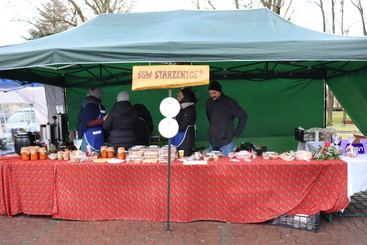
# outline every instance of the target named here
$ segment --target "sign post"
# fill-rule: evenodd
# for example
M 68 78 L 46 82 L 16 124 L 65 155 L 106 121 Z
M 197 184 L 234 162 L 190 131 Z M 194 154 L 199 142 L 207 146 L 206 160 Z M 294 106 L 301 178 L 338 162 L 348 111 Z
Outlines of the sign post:
M 166 231 L 171 231 L 170 226 L 170 192 L 171 188 L 170 184 L 171 176 L 171 138 L 177 134 L 178 130 L 178 124 L 174 117 L 178 114 L 180 107 L 178 101 L 173 98 L 171 88 L 177 88 L 191 86 L 205 85 L 209 84 L 209 65 L 153 65 L 151 66 L 134 66 L 133 69 L 132 90 L 159 89 L 168 88 L 168 98 L 166 98 L 161 102 L 160 111 L 164 117 L 159 124 L 159 131 L 162 136 L 168 139 L 168 164 L 167 187 L 167 226 Z
M 171 170 L 170 165 L 171 167 L 171 138 L 168 138 L 168 168 L 167 185 L 167 224 L 166 231 L 171 231 L 170 226 L 170 190 Z M 170 88 L 168 91 L 168 97 L 172 97 L 172 91 Z
M 168 97 L 163 100 L 160 105 L 160 112 L 165 118 L 161 120 L 158 127 L 160 134 L 164 137 L 168 139 L 168 164 L 167 187 L 167 226 L 166 231 L 170 231 L 170 185 L 171 173 L 170 169 L 171 163 L 171 138 L 175 136 L 178 132 L 179 127 L 177 121 L 173 118 L 176 117 L 180 110 L 180 106 L 178 101 L 172 97 L 172 92 L 170 88 L 168 91 Z

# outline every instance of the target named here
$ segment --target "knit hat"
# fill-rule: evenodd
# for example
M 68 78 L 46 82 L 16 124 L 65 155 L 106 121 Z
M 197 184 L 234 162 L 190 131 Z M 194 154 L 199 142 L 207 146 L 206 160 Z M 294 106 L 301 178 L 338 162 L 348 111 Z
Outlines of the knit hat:
M 117 97 L 117 102 L 125 101 L 129 101 L 129 93 L 127 91 L 123 91 L 119 93 Z
M 101 99 L 102 95 L 102 93 L 100 89 L 98 88 L 91 87 L 93 88 L 89 88 L 88 95 L 88 96 L 92 96 L 97 98 L 100 99 Z
M 210 83 L 208 89 L 209 90 L 214 90 L 220 92 L 222 92 L 222 88 L 221 84 L 217 81 L 214 81 Z

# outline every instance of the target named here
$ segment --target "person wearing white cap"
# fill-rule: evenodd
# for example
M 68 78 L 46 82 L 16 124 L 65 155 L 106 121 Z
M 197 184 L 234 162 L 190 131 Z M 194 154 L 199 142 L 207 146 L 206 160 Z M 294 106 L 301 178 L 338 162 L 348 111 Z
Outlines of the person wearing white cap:
M 107 116 L 103 124 L 103 128 L 109 133 L 108 139 L 108 143 L 115 148 L 115 150 L 119 147 L 124 147 L 127 149 L 134 145 L 135 141 L 135 125 L 138 119 L 137 112 L 131 104 L 129 100 L 129 94 L 125 91 L 121 91 L 117 97 L 117 101 L 114 105 L 111 111 Z
M 101 102 L 102 94 L 101 90 L 98 88 L 89 88 L 88 93 L 82 104 L 82 106 L 78 118 L 77 126 L 78 132 L 78 138 L 82 140 L 81 150 L 86 151 L 88 144 L 91 148 L 91 150 L 98 152 L 100 148 L 104 143 L 103 122 L 103 118 L 105 115 L 105 109 Z

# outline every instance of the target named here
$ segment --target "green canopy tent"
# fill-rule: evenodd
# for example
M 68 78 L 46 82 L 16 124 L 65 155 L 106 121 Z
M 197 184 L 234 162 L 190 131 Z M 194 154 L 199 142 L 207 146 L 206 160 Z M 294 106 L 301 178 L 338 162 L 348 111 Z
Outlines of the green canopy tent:
M 211 68 L 211 78 L 221 81 L 225 93 L 236 99 L 249 113 L 249 121 L 243 136 L 251 142 L 269 144 L 273 150 L 286 150 L 295 145 L 294 128 L 300 125 L 306 128 L 324 126 L 324 99 L 326 82 L 363 134 L 367 134 L 367 82 L 365 78 L 367 71 L 367 38 L 339 36 L 314 31 L 299 27 L 283 19 L 267 9 L 235 11 L 175 11 L 150 13 L 109 14 L 101 15 L 73 29 L 61 33 L 15 45 L 0 47 L 0 78 L 20 80 L 28 82 L 36 81 L 66 88 L 70 128 L 72 129 L 87 87 L 94 86 L 102 87 L 104 92 L 104 103 L 108 109 L 112 106 L 119 91 L 131 89 L 131 69 L 133 65 L 167 63 L 209 64 Z M 154 91 L 132 92 L 131 99 L 133 103 L 143 103 L 150 109 L 156 126 L 161 118 L 158 109 L 159 102 L 165 95 L 165 91 Z M 198 117 L 198 145 L 205 144 L 207 137 L 207 122 L 205 114 L 205 102 L 208 96 L 206 87 L 195 88 L 199 101 L 197 105 Z

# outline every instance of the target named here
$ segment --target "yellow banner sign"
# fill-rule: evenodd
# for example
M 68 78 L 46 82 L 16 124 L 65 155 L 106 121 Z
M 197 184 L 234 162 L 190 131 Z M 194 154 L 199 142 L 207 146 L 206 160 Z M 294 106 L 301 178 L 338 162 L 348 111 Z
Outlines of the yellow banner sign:
M 154 65 L 152 66 L 134 66 L 133 69 L 132 90 L 156 89 L 165 88 L 176 88 L 180 87 L 193 86 L 204 85 L 209 84 L 209 65 Z

